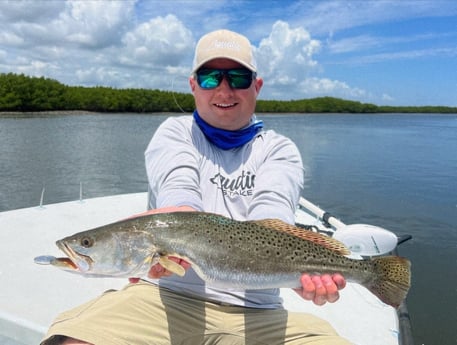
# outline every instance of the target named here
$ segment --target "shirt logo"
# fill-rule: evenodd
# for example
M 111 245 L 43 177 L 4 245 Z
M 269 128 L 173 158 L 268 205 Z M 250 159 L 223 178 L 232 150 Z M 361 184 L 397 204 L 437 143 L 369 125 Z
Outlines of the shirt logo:
M 210 178 L 210 182 L 216 185 L 221 190 L 224 195 L 231 196 L 251 196 L 253 192 L 254 185 L 255 179 L 255 175 L 248 171 L 246 172 L 243 170 L 239 176 L 235 178 L 230 178 L 218 173 L 214 177 Z

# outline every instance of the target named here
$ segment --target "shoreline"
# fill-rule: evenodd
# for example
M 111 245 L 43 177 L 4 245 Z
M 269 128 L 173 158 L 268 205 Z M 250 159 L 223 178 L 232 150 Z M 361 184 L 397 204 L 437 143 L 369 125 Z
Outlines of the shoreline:
M 56 110 L 52 111 L 32 111 L 28 112 L 14 111 L 0 111 L 0 116 L 19 116 L 40 115 L 74 115 L 95 114 L 102 114 L 104 113 L 90 111 L 78 110 L 65 110 L 61 111 Z
M 191 112 L 187 113 L 177 112 L 166 112 L 168 111 L 160 112 L 150 112 L 146 113 L 128 112 L 101 112 L 81 110 L 55 110 L 53 111 L 32 111 L 28 112 L 14 111 L 0 111 L 0 117 L 18 117 L 47 116 L 51 116 L 55 115 L 59 116 L 82 115 L 111 115 L 115 114 L 124 115 L 153 115 L 176 114 L 192 114 Z
M 115 114 L 124 115 L 162 115 L 169 114 L 171 115 L 176 114 L 180 115 L 185 114 L 190 114 L 192 113 L 172 112 L 155 112 L 147 113 L 125 112 L 100 112 L 81 110 L 62 110 L 64 111 L 55 110 L 53 111 L 33 111 L 29 112 L 11 111 L 0 111 L 0 118 L 9 118 L 11 117 L 20 118 L 58 116 L 85 115 L 111 115 Z M 393 115 L 391 114 L 400 115 L 434 115 L 457 116 L 457 113 L 447 113 L 425 112 L 372 112 L 362 113 L 340 112 L 319 112 L 313 113 L 305 112 L 301 113 L 291 112 L 286 112 L 282 113 L 278 112 L 255 112 L 259 115 L 303 115 L 303 116 L 310 115 L 353 115 L 357 116 L 364 115 Z

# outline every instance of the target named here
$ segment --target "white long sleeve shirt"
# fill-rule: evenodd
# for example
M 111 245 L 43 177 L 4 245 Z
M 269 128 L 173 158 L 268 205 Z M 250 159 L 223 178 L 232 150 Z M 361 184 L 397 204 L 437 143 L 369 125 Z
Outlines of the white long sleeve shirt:
M 248 143 L 235 149 L 223 150 L 210 143 L 191 116 L 169 117 L 157 130 L 149 144 L 145 153 L 145 157 L 150 193 L 149 207 L 156 208 L 187 205 L 201 211 L 215 213 L 239 220 L 252 220 L 270 218 L 277 218 L 293 224 L 295 210 L 303 183 L 303 168 L 300 154 L 294 143 L 289 139 L 271 130 L 261 131 Z M 250 290 L 224 290 L 212 287 L 200 279 L 193 270 L 189 269 L 184 277 L 173 276 L 160 279 L 159 284 L 174 291 L 193 295 L 198 298 L 248 307 L 265 308 L 278 308 L 282 304 L 278 289 Z

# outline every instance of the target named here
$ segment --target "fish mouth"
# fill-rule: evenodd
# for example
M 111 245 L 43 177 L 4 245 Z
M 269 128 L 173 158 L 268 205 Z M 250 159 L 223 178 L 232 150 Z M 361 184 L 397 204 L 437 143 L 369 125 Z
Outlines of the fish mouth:
M 67 255 L 67 257 L 57 258 L 54 259 L 53 265 L 58 266 L 64 269 L 83 272 L 83 273 L 88 271 L 92 268 L 93 260 L 89 256 L 79 253 L 73 250 L 69 245 L 62 241 L 57 241 L 56 243 L 57 247 Z

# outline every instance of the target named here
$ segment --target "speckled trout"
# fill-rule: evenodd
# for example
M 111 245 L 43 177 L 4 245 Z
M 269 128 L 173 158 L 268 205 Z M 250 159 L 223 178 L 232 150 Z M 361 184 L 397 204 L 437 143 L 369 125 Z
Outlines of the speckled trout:
M 382 257 L 365 260 L 357 260 L 346 257 L 350 252 L 342 243 L 330 237 L 296 227 L 275 219 L 252 221 L 238 221 L 214 214 L 197 212 L 175 212 L 140 216 L 78 233 L 55 242 L 68 257 L 63 258 L 47 257 L 37 257 L 35 262 L 49 264 L 87 276 L 132 277 L 146 276 L 151 266 L 158 263 L 177 274 L 184 275 L 186 270 L 167 257 L 174 256 L 186 260 L 204 281 L 214 286 L 241 289 L 253 289 L 293 287 L 300 287 L 300 276 L 304 273 L 317 274 L 340 273 L 349 281 L 360 283 L 387 304 L 397 307 L 406 296 L 410 285 L 410 263 L 407 259 L 394 256 Z

